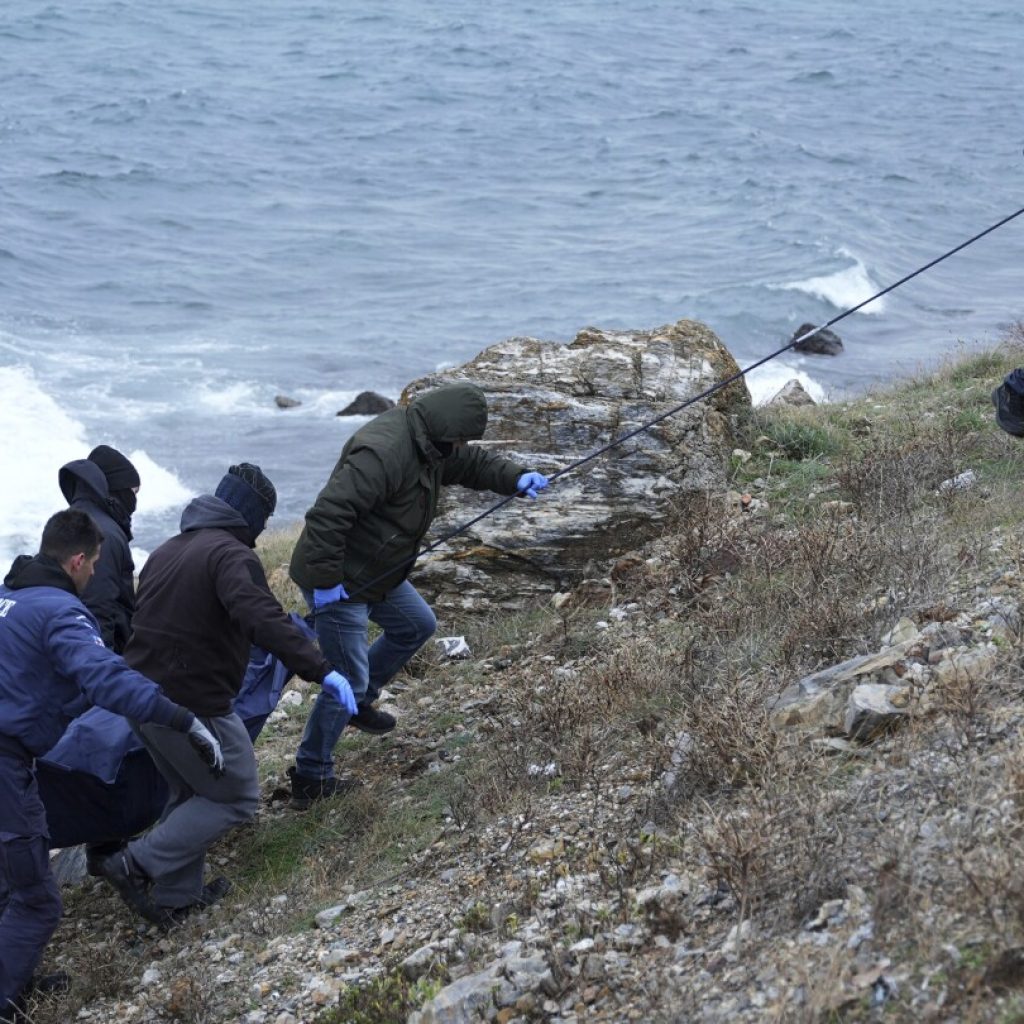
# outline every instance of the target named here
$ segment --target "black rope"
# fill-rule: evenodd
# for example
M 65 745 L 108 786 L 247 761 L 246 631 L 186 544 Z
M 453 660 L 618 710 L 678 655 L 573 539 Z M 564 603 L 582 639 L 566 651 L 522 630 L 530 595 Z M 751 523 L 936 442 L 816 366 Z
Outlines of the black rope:
M 797 345 L 837 323 L 971 245 L 1024 213 L 1024 206 L 946 252 L 824 323 L 692 397 L 666 411 L 572 463 L 548 477 L 549 482 L 566 475 L 692 405 L 707 398 Z M 357 589 L 352 594 L 360 593 L 389 576 L 395 571 L 431 552 L 502 508 L 523 492 L 504 498 L 481 513 Z

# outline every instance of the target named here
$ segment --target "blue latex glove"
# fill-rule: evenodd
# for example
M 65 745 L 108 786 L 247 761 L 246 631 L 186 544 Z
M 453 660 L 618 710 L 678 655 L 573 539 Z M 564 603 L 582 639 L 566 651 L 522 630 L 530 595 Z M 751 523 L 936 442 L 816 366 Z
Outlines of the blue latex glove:
M 528 497 L 535 500 L 538 491 L 548 486 L 548 479 L 540 473 L 531 471 L 520 476 L 517 482 L 517 489 Z
M 334 587 L 322 589 L 314 589 L 313 593 L 314 597 L 314 610 L 318 609 L 328 604 L 344 600 L 348 600 L 349 596 L 342 584 L 339 584 Z
M 351 715 L 355 715 L 358 709 L 356 700 L 348 680 L 340 673 L 332 670 L 324 679 L 322 683 L 323 690 L 335 698 L 346 710 Z

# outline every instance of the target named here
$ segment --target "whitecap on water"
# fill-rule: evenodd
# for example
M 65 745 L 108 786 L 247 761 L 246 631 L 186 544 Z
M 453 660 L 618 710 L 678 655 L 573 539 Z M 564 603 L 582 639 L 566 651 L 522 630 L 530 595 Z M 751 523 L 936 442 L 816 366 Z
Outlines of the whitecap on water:
M 821 403 L 827 400 L 824 387 L 803 370 L 781 361 L 774 361 L 749 372 L 745 378 L 754 405 L 759 406 L 769 401 L 791 380 L 796 379 L 815 402 Z
M 825 300 L 838 309 L 844 310 L 855 306 L 881 289 L 871 278 L 864 264 L 848 250 L 840 250 L 840 255 L 856 260 L 853 265 L 828 275 L 814 277 L 799 281 L 774 286 L 775 290 L 797 291 Z M 857 312 L 874 315 L 882 314 L 885 308 L 885 298 L 878 298 Z

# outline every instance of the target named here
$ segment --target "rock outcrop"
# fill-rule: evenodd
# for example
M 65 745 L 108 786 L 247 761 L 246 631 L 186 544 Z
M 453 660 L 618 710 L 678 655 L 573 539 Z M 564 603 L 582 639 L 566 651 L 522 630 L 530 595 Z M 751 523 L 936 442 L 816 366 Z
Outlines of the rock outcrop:
M 991 673 L 998 659 L 998 643 L 1006 644 L 1020 629 L 1020 611 L 1015 600 L 984 598 L 978 606 L 960 613 L 952 622 L 927 621 L 919 627 L 912 619 L 902 618 L 884 640 L 887 644 L 874 654 L 860 655 L 807 676 L 790 686 L 769 703 L 769 724 L 777 731 L 794 728 L 867 742 L 905 721 L 911 713 L 927 711 L 951 687 L 979 684 Z
M 741 379 L 632 437 L 550 485 L 536 502 L 518 498 L 419 562 L 415 581 L 440 609 L 482 610 L 523 607 L 533 599 L 562 590 L 585 576 L 603 575 L 599 567 L 663 531 L 678 497 L 685 491 L 723 491 L 736 414 L 749 408 L 749 392 Z M 685 320 L 647 331 L 582 330 L 569 345 L 515 337 L 486 349 L 466 365 L 418 379 L 405 389 L 403 402 L 428 389 L 454 381 L 472 381 L 487 392 L 490 412 L 484 444 L 550 476 L 738 372 L 738 365 L 716 335 L 703 324 Z M 495 495 L 453 488 L 428 540 L 443 536 L 496 503 Z

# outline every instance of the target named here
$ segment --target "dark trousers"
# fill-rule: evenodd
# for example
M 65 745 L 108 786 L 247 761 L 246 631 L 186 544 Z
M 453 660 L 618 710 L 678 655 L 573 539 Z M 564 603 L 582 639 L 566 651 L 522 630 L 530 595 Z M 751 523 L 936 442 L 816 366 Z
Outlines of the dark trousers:
M 152 899 L 157 906 L 172 908 L 190 906 L 198 901 L 202 891 L 206 849 L 232 828 L 251 820 L 258 808 L 260 793 L 257 765 L 251 739 L 241 718 L 232 714 L 202 720 L 218 738 L 224 757 L 224 773 L 216 778 L 198 756 L 185 734 L 151 723 L 137 728 L 161 774 L 166 778 L 171 796 L 159 822 L 146 834 L 127 845 L 133 861 L 153 880 Z
M 19 996 L 33 974 L 61 917 L 62 907 L 59 890 L 50 870 L 44 809 L 38 793 L 30 755 L 9 740 L 0 743 L 0 1014 Z

